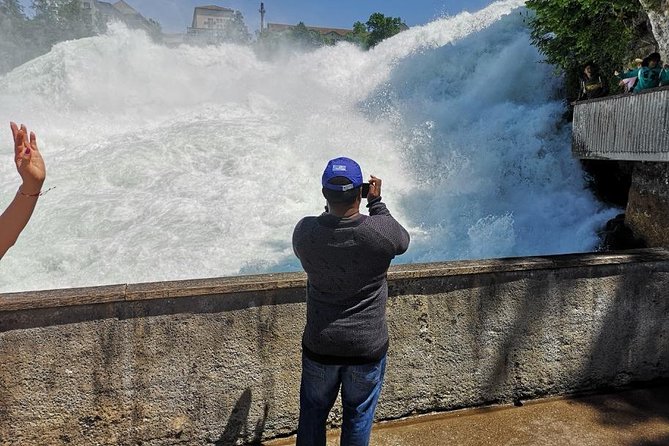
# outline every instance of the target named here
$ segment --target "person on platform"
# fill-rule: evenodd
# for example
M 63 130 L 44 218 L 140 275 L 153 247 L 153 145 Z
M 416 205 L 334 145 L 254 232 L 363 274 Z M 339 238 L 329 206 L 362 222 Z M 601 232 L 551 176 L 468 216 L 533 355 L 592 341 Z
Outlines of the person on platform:
M 663 68 L 660 54 L 656 52 L 645 57 L 641 65 L 638 69 L 632 70 L 622 74 L 614 73 L 622 79 L 636 77 L 637 81 L 633 91 L 635 93 L 660 86 L 660 85 L 669 84 L 669 69 Z
M 593 63 L 589 63 L 584 66 L 583 72 L 580 77 L 580 83 L 581 87 L 577 101 L 597 98 L 605 96 L 608 94 L 608 85 L 605 79 L 601 75 L 597 66 Z
M 638 80 L 636 76 L 625 78 L 624 75 L 622 77 L 617 71 L 613 74 L 622 79 L 619 81 L 619 86 L 622 87 L 625 93 L 631 93 L 633 90 Z M 637 70 L 641 68 L 643 61 L 644 60 L 640 58 L 636 58 L 633 62 L 633 67 L 626 71 L 625 74 L 633 70 Z
M 660 75 L 660 86 L 669 86 L 669 64 L 665 63 L 663 67 L 663 69 Z
M 12 121 L 10 125 L 14 141 L 14 159 L 16 167 L 22 181 L 13 200 L 0 216 L 0 259 L 14 245 L 20 234 L 27 224 L 32 214 L 38 199 L 42 193 L 41 189 L 46 176 L 45 164 L 38 148 L 36 136 L 33 132 L 29 133 L 25 125 L 18 126 Z
M 329 161 L 322 175 L 322 193 L 327 201 L 326 212 L 318 216 L 308 216 L 298 222 L 293 232 L 293 249 L 307 275 L 307 318 L 302 340 L 302 369 L 297 446 L 322 446 L 326 445 L 326 420 L 341 388 L 343 415 L 340 445 L 345 446 L 368 445 L 375 411 L 384 378 L 389 341 L 386 317 L 386 304 L 388 296 L 387 271 L 392 259 L 408 250 L 409 234 L 392 216 L 381 198 L 381 179 L 371 175 L 367 194 L 360 166 L 352 159 L 341 157 Z M 360 213 L 359 208 L 363 198 L 367 199 L 368 216 Z

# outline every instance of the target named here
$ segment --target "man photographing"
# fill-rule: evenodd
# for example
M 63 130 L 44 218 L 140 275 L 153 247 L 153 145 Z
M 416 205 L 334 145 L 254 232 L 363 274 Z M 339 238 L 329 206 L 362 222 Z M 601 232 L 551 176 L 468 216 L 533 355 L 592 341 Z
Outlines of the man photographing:
M 388 334 L 385 311 L 388 294 L 386 275 L 391 260 L 408 249 L 410 235 L 392 216 L 381 199 L 381 179 L 371 176 L 368 195 L 363 197 L 363 178 L 360 166 L 352 159 L 341 157 L 329 161 L 322 176 L 322 192 L 327 201 L 326 213 L 303 218 L 296 226 L 293 235 L 293 249 L 307 275 L 307 320 L 302 342 L 302 374 L 300 396 L 300 412 L 297 439 L 297 446 L 326 445 L 325 428 L 326 420 L 341 387 L 343 418 L 340 445 L 368 445 L 375 410 L 383 383 L 388 345 Z M 369 216 L 358 213 L 362 198 L 367 198 Z

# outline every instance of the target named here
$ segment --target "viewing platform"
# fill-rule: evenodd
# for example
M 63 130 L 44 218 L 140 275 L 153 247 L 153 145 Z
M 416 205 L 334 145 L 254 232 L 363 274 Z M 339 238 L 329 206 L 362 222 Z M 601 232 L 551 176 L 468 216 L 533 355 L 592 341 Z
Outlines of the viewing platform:
M 666 86 L 633 94 L 623 94 L 579 102 L 574 106 L 572 150 L 575 157 L 582 159 L 599 159 L 629 161 L 669 162 L 669 86 Z

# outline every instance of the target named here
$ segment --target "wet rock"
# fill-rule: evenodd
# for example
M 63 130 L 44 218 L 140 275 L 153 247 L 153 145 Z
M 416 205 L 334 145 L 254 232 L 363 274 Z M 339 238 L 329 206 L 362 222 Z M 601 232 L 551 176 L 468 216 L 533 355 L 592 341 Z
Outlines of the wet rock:
M 623 212 L 607 222 L 604 229 L 600 234 L 602 238 L 602 243 L 600 247 L 600 251 L 610 251 L 632 249 L 645 247 L 645 243 L 641 238 L 637 238 L 632 230 L 625 224 L 625 215 Z

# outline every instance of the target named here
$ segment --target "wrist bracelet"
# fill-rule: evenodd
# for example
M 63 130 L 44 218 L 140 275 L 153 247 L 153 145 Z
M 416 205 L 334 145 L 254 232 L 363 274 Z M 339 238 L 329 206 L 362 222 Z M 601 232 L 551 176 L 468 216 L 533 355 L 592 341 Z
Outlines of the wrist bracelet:
M 22 191 L 20 187 L 19 189 L 19 193 L 24 196 L 31 197 L 39 197 L 46 194 L 46 193 L 55 188 L 55 186 L 50 188 L 45 191 L 41 191 L 37 193 L 33 194 L 27 194 Z

